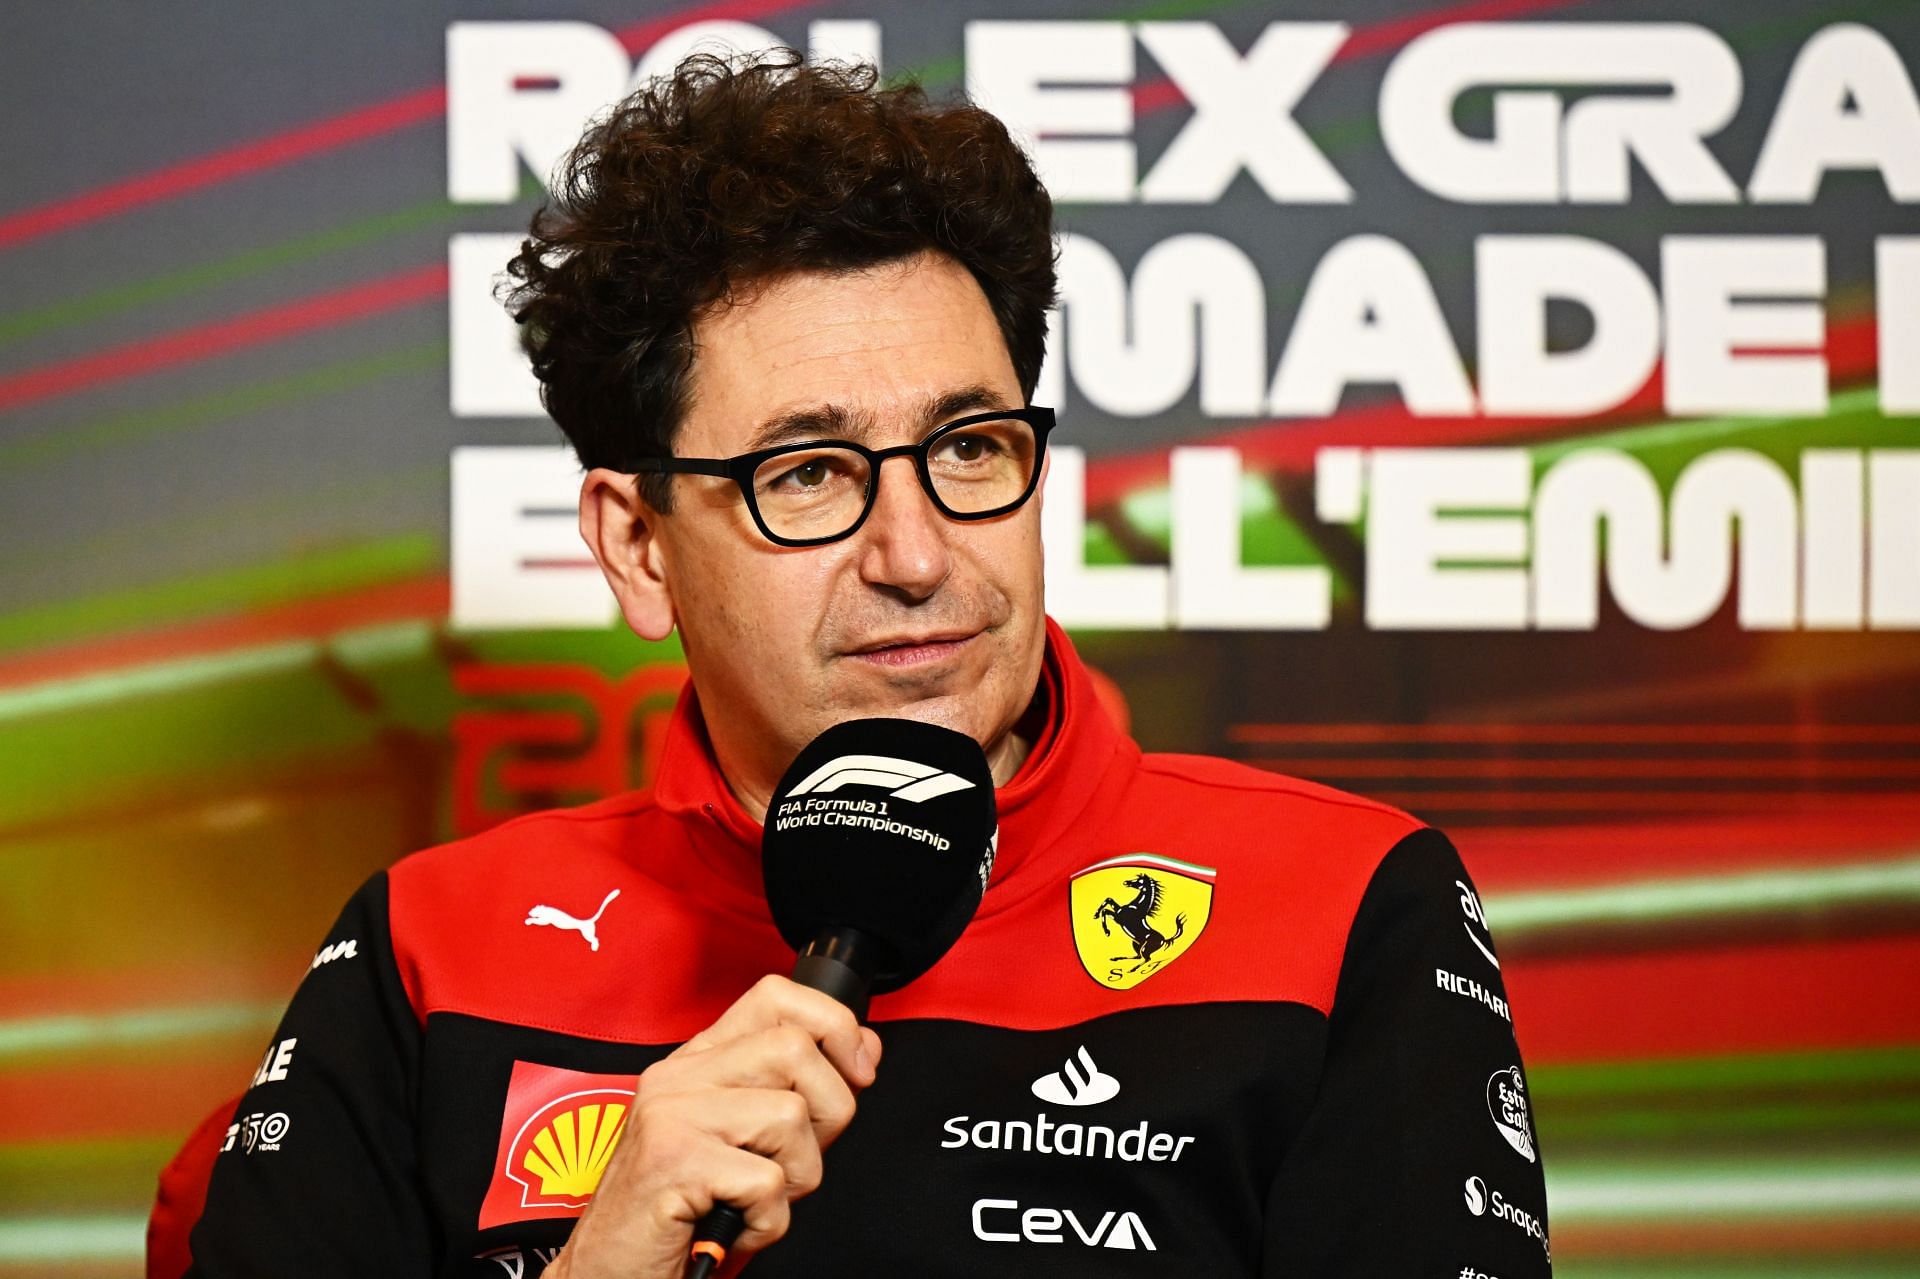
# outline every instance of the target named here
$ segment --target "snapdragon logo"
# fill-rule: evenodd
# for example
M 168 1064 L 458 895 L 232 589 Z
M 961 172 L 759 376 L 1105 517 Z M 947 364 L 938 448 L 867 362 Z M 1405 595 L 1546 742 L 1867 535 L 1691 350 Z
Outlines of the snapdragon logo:
M 922 763 L 886 756 L 856 754 L 839 757 L 815 770 L 787 794 L 794 796 L 832 792 L 850 784 L 888 789 L 893 797 L 913 802 L 920 802 L 972 787 L 975 783 Z
M 1490 1215 L 1508 1223 L 1540 1243 L 1549 1262 L 1551 1261 L 1551 1247 L 1544 1223 L 1541 1218 L 1511 1202 L 1500 1189 L 1492 1188 L 1479 1176 L 1471 1176 L 1464 1182 L 1464 1200 L 1467 1210 L 1476 1217 Z
M 1023 1210 L 1018 1200 L 981 1198 L 972 1205 L 972 1224 L 975 1237 L 985 1242 L 1002 1243 L 1063 1244 L 1076 1241 L 1084 1246 L 1120 1250 L 1158 1250 L 1142 1220 L 1135 1212 L 1107 1210 L 1096 1220 L 1084 1220 L 1072 1210 L 1033 1206 Z

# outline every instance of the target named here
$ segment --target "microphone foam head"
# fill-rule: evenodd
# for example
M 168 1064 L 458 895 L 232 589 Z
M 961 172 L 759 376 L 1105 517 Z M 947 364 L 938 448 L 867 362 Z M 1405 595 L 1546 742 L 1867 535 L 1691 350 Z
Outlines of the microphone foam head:
M 763 870 L 768 906 L 783 937 L 798 952 L 829 928 L 852 928 L 881 947 L 873 986 L 876 994 L 895 989 L 929 969 L 957 941 L 981 901 L 992 866 L 997 832 L 994 786 L 984 754 L 974 739 L 952 730 L 904 718 L 850 720 L 830 728 L 802 750 L 779 784 L 768 807 L 763 838 Z

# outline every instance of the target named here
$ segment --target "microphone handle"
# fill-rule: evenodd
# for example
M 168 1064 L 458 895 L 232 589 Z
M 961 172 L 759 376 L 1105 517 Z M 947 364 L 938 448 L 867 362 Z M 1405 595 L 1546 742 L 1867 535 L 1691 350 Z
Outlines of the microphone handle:
M 843 927 L 826 928 L 798 955 L 791 977 L 797 984 L 824 992 L 851 1009 L 859 1021 L 865 1023 L 875 963 L 873 942 L 855 929 Z M 731 1204 L 715 1204 L 696 1226 L 685 1279 L 706 1279 L 719 1267 L 745 1227 L 743 1212 Z

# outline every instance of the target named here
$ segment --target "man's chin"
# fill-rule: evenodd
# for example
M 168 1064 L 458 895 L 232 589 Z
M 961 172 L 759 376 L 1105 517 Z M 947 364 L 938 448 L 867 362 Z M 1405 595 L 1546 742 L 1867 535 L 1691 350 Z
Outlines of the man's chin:
M 836 722 L 858 718 L 905 718 L 966 731 L 968 697 L 957 691 L 945 688 L 914 689 L 888 689 L 877 695 L 846 699 L 840 704 L 846 712 L 836 716 Z

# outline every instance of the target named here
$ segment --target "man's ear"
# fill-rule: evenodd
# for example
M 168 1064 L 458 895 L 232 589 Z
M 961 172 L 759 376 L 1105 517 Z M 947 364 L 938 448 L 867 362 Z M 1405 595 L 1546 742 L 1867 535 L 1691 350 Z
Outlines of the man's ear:
M 596 467 L 585 475 L 579 499 L 579 527 L 582 538 L 602 570 L 631 629 L 642 638 L 657 642 L 671 633 L 675 624 L 674 606 L 664 571 L 664 556 L 659 537 L 661 516 L 639 492 L 639 477 Z

